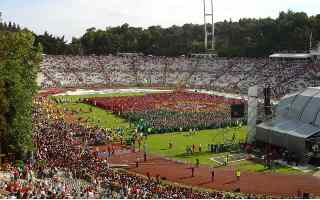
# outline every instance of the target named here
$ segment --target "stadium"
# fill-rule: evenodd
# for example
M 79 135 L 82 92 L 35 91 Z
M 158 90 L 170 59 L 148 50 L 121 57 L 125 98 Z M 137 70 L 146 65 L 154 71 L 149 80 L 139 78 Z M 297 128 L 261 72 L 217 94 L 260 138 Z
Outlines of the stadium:
M 316 22 L 320 24 L 319 15 L 308 17 L 305 13 L 281 12 L 277 19 L 241 19 L 237 22 L 214 22 L 214 2 L 204 0 L 204 25 L 189 24 L 167 28 L 153 26 L 146 29 L 131 27 L 127 24 L 117 27 L 109 27 L 104 30 L 90 28 L 79 38 L 75 38 L 68 44 L 61 38 L 45 33 L 41 35 L 2 21 L 0 17 L 0 198 L 57 199 L 69 198 L 74 199 L 226 199 L 320 198 L 320 169 L 320 115 L 320 47 L 316 44 L 320 39 Z M 284 33 L 270 28 L 272 23 L 284 29 L 289 27 L 285 20 L 292 22 L 293 34 L 288 34 L 287 43 L 274 41 L 273 47 L 271 39 Z M 311 25 L 302 29 L 302 18 Z M 236 36 L 242 35 L 238 43 Z M 307 32 L 302 34 L 298 29 Z

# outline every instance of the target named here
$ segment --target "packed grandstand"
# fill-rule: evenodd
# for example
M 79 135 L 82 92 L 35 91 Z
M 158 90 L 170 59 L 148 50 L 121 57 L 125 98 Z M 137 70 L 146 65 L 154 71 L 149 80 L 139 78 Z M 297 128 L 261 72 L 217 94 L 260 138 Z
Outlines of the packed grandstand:
M 237 58 L 221 58 L 205 59 L 180 57 L 172 58 L 148 56 L 64 56 L 45 55 L 41 65 L 40 82 L 42 88 L 59 87 L 76 88 L 80 87 L 131 86 L 153 86 L 162 87 L 169 86 L 174 87 L 181 83 L 191 88 L 203 88 L 218 91 L 241 94 L 247 94 L 249 86 L 258 85 L 262 87 L 269 85 L 272 89 L 272 98 L 280 98 L 286 94 L 298 91 L 304 88 L 319 85 L 319 74 L 320 64 L 312 62 L 280 62 L 267 59 Z

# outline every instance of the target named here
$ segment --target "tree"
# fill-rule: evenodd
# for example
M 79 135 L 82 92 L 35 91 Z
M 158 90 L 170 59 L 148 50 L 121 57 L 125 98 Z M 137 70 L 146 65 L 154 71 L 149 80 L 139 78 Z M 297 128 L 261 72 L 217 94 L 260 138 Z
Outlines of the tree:
M 7 119 L 6 119 L 8 114 L 9 108 L 7 96 L 5 84 L 6 83 L 2 80 L 0 80 L 0 141 L 3 141 L 1 142 L 0 143 L 0 154 L 1 154 L 3 147 L 2 147 L 7 141 L 6 139 L 8 135 L 8 128 Z
M 93 54 L 100 55 L 115 54 L 119 52 L 133 52 L 163 56 L 179 56 L 183 54 L 197 53 L 201 53 L 205 52 L 203 39 L 204 33 L 204 29 L 203 25 L 191 24 L 186 24 L 182 26 L 172 26 L 168 28 L 164 28 L 160 26 L 152 26 L 146 29 L 131 26 L 127 23 L 116 27 L 109 27 L 104 30 L 100 30 L 93 27 L 86 30 L 84 35 L 68 44 L 64 41 L 64 37 L 55 37 L 46 32 L 42 35 L 37 36 L 37 40 L 43 45 L 45 54 L 83 54 L 88 55 Z M 276 19 L 266 18 L 253 19 L 251 18 L 244 18 L 237 21 L 224 21 L 215 23 L 216 49 L 218 55 L 225 57 L 265 57 L 276 51 L 307 51 L 309 48 L 308 42 L 310 33 L 313 32 L 313 43 L 315 48 L 320 40 L 320 15 L 308 17 L 307 13 L 299 12 L 294 12 L 290 11 L 280 13 Z M 0 29 L 9 30 L 20 29 L 11 25 L 4 24 L 0 24 Z M 207 28 L 210 29 L 210 24 Z
M 43 50 L 45 54 L 60 55 L 66 54 L 70 53 L 70 48 L 66 43 L 64 36 L 60 37 L 56 37 L 51 34 L 50 34 L 47 32 L 46 32 L 42 35 L 40 35 L 36 37 L 36 43 L 41 43 L 43 47 Z
M 81 55 L 83 54 L 83 50 L 81 44 L 81 40 L 77 38 L 73 37 L 71 43 L 69 44 L 69 48 L 68 53 L 74 55 Z
M 41 59 L 42 51 L 40 45 L 35 45 L 35 39 L 32 33 L 27 31 L 14 32 L 0 31 L 0 95 L 2 98 L 0 102 L 0 115 L 2 136 L 6 137 L 1 142 L 4 153 L 13 152 L 18 156 L 22 156 L 24 153 L 32 148 L 32 119 L 33 97 L 37 91 L 36 79 Z

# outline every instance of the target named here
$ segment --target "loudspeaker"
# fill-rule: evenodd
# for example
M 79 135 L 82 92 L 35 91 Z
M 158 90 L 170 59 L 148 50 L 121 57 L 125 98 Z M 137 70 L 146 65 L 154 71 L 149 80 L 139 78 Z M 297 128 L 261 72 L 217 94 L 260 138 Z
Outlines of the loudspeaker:
M 231 105 L 231 118 L 240 118 L 244 117 L 245 113 L 245 105 L 243 104 L 235 104 Z
M 265 115 L 270 115 L 272 114 L 271 105 L 271 89 L 270 87 L 266 87 L 265 89 L 264 87 L 264 105 Z

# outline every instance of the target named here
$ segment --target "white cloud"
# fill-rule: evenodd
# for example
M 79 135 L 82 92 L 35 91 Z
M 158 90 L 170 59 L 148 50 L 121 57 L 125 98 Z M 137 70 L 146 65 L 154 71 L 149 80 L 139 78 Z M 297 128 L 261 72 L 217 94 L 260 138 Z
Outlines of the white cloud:
M 175 24 L 180 25 L 186 23 L 203 23 L 203 0 L 27 0 L 11 0 L 4 5 L 3 11 L 5 19 L 14 21 L 33 30 L 37 33 L 41 33 L 46 30 L 57 35 L 65 35 L 69 39 L 73 36 L 81 36 L 88 27 L 95 27 L 104 29 L 107 26 L 116 26 L 125 23 L 135 26 L 147 27 L 153 25 L 160 25 L 167 27 Z M 277 17 L 280 11 L 285 11 L 289 9 L 296 11 L 302 11 L 306 12 L 310 15 L 317 14 L 317 10 L 320 6 L 320 0 L 270 0 L 266 1 L 258 0 L 214 0 L 215 13 L 215 21 L 219 21 L 231 18 L 235 20 L 246 17 Z

